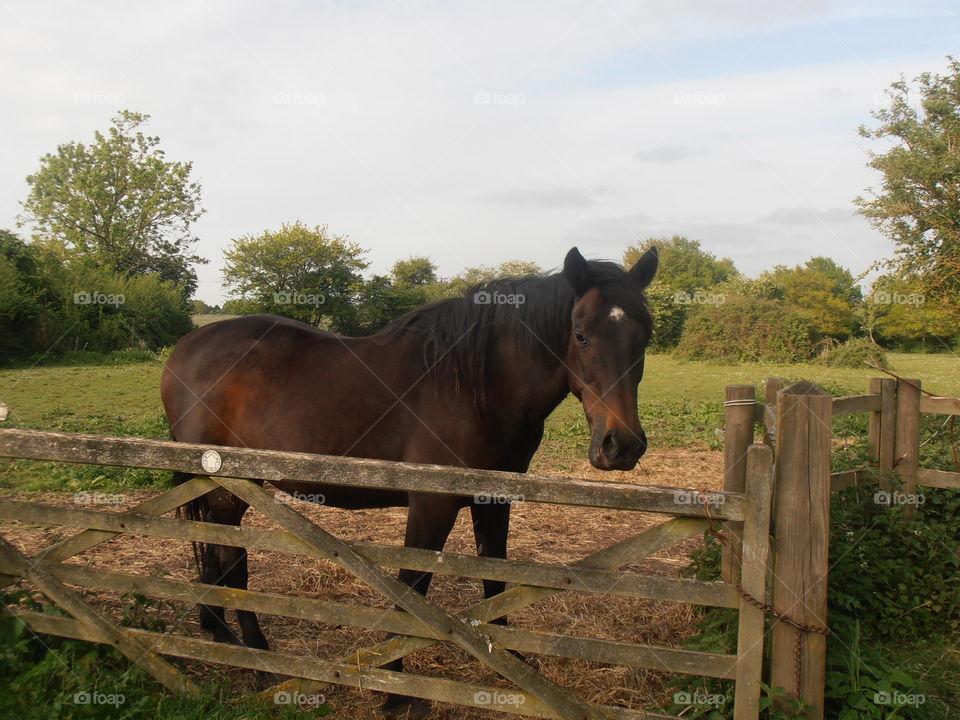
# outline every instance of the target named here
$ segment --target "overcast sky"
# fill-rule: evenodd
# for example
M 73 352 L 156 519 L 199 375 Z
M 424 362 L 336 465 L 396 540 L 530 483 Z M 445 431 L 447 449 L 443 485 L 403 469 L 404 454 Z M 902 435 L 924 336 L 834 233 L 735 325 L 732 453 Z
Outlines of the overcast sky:
M 402 256 L 428 254 L 447 277 L 468 266 L 521 258 L 555 268 L 572 244 L 593 258 L 620 258 L 626 244 L 652 236 L 685 234 L 752 275 L 776 263 L 795 264 L 822 253 L 859 273 L 893 247 L 853 212 L 852 199 L 879 180 L 866 166 L 868 144 L 856 134 L 898 75 L 945 70 L 945 55 L 960 53 L 960 8 L 951 2 L 801 2 L 680 0 L 651 2 L 447 2 L 253 3 L 203 1 L 150 3 L 57 3 L 32 1 L 0 3 L 0 227 L 12 227 L 40 156 L 68 140 L 89 140 L 121 107 L 147 113 L 170 159 L 192 160 L 207 213 L 196 225 L 199 252 L 211 261 L 200 269 L 200 298 L 219 303 L 222 250 L 230 239 L 295 220 L 326 225 L 368 249 L 372 272 L 383 272 Z

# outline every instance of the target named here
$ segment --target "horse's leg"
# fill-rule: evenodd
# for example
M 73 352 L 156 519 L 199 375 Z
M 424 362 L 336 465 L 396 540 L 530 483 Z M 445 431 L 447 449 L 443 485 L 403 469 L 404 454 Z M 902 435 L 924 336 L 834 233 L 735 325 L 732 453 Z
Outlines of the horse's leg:
M 504 559 L 506 558 L 510 511 L 510 503 L 496 504 L 480 504 L 474 503 L 471 507 L 472 518 L 478 556 Z M 488 598 L 503 592 L 507 583 L 503 581 L 483 579 L 484 598 Z M 508 620 L 504 617 L 491 621 L 495 623 L 506 625 Z
M 201 583 L 247 589 L 247 555 L 245 549 L 206 543 L 201 564 Z M 214 523 L 239 526 L 248 505 L 225 490 L 219 489 L 213 491 L 203 498 L 206 506 L 202 515 L 204 520 Z M 200 626 L 209 632 L 217 642 L 241 643 L 227 622 L 225 616 L 225 609 L 221 606 L 200 604 Z M 245 640 L 265 643 L 254 615 L 252 623 L 257 628 L 255 633 L 249 626 L 251 621 L 238 613 Z
M 455 522 L 462 503 L 458 498 L 433 495 L 424 495 L 411 493 L 406 527 L 405 546 L 438 551 L 442 549 Z M 385 717 L 407 720 L 419 720 L 430 715 L 430 703 L 421 699 L 390 693 L 382 707 Z M 401 568 L 398 579 L 422 595 L 426 596 L 433 574 Z M 385 670 L 403 671 L 403 659 L 398 659 L 384 665 Z

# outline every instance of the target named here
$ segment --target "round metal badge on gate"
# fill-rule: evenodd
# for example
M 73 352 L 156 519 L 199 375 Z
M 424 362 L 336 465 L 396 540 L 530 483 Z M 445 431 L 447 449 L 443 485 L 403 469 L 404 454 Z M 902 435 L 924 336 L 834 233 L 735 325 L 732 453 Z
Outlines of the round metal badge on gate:
M 203 453 L 200 460 L 202 468 L 209 473 L 215 473 L 220 470 L 222 463 L 222 459 L 220 455 L 217 451 L 209 450 Z

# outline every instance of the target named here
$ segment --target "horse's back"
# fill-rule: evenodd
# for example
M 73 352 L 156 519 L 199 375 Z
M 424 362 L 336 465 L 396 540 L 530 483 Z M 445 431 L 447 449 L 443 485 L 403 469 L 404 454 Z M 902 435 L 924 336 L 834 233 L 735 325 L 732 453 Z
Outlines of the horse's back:
M 209 324 L 186 335 L 177 343 L 166 365 L 161 382 L 161 396 L 173 436 L 180 441 L 236 445 L 266 446 L 262 443 L 252 444 L 254 425 L 260 425 L 256 415 L 275 415 L 274 406 L 284 403 L 285 395 L 304 397 L 312 389 L 301 385 L 309 381 L 305 374 L 306 364 L 327 350 L 338 346 L 335 335 L 286 318 L 266 315 L 252 315 Z M 288 405 L 292 418 L 297 407 Z

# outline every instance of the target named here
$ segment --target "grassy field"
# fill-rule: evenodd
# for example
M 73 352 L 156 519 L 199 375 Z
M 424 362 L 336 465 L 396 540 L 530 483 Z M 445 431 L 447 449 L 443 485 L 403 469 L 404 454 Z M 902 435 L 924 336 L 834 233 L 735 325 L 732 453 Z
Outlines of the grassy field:
M 102 433 L 150 422 L 162 413 L 159 396 L 160 362 L 112 366 L 83 365 L 0 370 L 0 400 L 10 406 L 13 415 L 7 424 L 23 427 L 50 429 L 67 428 Z M 817 365 L 796 365 L 782 366 L 751 363 L 733 366 L 680 362 L 669 355 L 652 355 L 647 358 L 645 377 L 640 387 L 641 412 L 671 403 L 696 405 L 721 403 L 725 386 L 731 384 L 755 384 L 760 392 L 765 378 L 775 375 L 790 381 L 803 378 L 819 383 L 832 392 L 867 392 L 870 378 L 882 374 L 868 366 L 863 369 L 827 368 Z M 960 395 L 960 357 L 944 354 L 891 354 L 891 368 L 903 376 L 922 379 L 926 389 L 941 395 Z M 571 397 L 550 418 L 549 425 L 553 430 L 568 422 L 572 414 L 580 412 L 578 403 Z M 691 438 L 670 434 L 665 439 L 668 446 L 685 445 Z
M 162 361 L 127 364 L 58 366 L 0 370 L 0 399 L 12 409 L 6 426 L 163 438 L 168 434 L 158 392 Z M 640 389 L 641 416 L 651 442 L 651 455 L 674 448 L 721 449 L 723 387 L 729 384 L 754 384 L 760 389 L 765 378 L 775 374 L 790 382 L 805 377 L 836 394 L 867 392 L 869 379 L 881 373 L 872 369 L 829 369 L 816 365 L 777 366 L 754 364 L 731 366 L 679 362 L 668 355 L 651 355 L 647 361 L 646 377 Z M 251 720 L 278 716 L 253 706 L 221 705 L 214 696 L 223 692 L 221 684 L 208 687 L 209 700 L 199 704 L 182 701 L 158 690 L 140 672 L 125 673 L 125 661 L 105 651 L 91 652 L 84 644 L 53 640 L 62 655 L 70 655 L 69 665 L 79 667 L 79 674 L 31 665 L 6 667 L 0 651 L 0 673 L 14 677 L 12 691 L 35 689 L 43 684 L 37 679 L 45 674 L 63 686 L 53 694 L 62 699 L 104 677 L 115 683 L 115 675 L 128 679 L 121 689 L 142 700 L 143 706 L 126 706 L 124 718 L 246 717 Z M 44 491 L 67 492 L 98 490 L 106 493 L 168 486 L 169 473 L 21 461 L 0 461 L 0 492 Z M 538 472 L 571 473 L 582 467 L 589 435 L 581 406 L 569 397 L 548 420 L 544 442 L 533 466 Z M 927 680 L 926 692 L 947 697 L 960 672 L 957 650 L 947 637 L 928 645 L 907 646 L 893 661 L 903 667 L 936 668 Z M 922 379 L 926 388 L 941 395 L 960 395 L 960 358 L 950 355 L 890 355 L 891 369 L 907 377 Z M 27 720 L 35 717 L 15 704 L 5 708 L 0 700 L 0 716 L 5 709 Z M 59 709 L 64 717 L 88 717 L 69 704 Z M 11 650 L 7 657 L 29 657 L 34 650 Z M 98 665 L 103 662 L 116 668 L 101 676 Z M 862 417 L 849 435 L 863 434 Z M 941 462 L 950 462 L 949 451 L 940 448 Z M 838 436 L 844 433 L 842 424 L 835 427 Z

